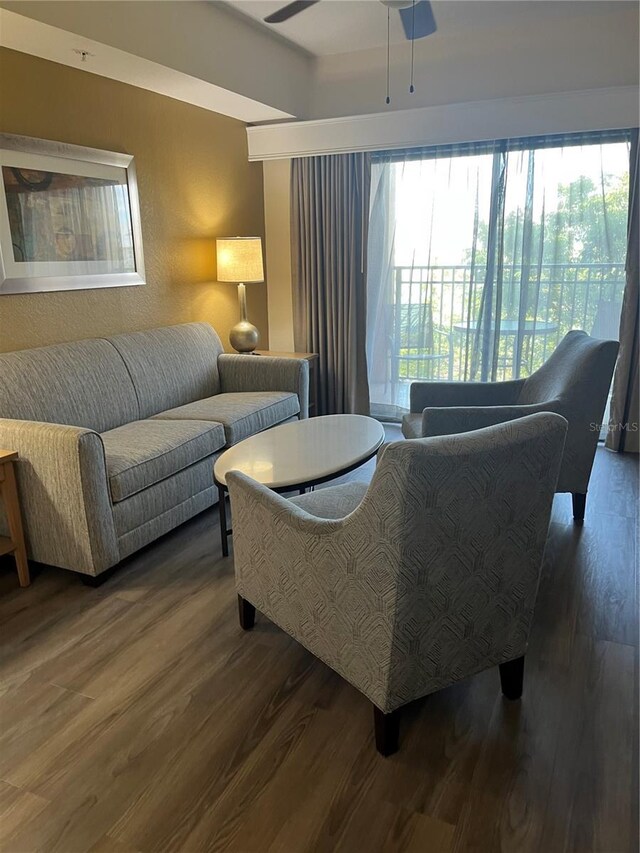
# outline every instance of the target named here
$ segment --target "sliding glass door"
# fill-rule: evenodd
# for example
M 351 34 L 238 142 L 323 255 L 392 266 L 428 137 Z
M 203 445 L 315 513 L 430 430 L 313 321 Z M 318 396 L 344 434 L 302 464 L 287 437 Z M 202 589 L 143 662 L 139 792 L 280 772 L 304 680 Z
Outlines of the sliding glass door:
M 580 328 L 600 338 L 617 338 L 624 279 L 627 228 L 629 141 L 627 132 L 577 138 L 524 140 L 374 156 L 372 171 L 368 264 L 367 351 L 372 412 L 380 417 L 397 418 L 408 408 L 408 387 L 415 379 L 488 381 L 523 377 L 538 369 L 569 329 Z

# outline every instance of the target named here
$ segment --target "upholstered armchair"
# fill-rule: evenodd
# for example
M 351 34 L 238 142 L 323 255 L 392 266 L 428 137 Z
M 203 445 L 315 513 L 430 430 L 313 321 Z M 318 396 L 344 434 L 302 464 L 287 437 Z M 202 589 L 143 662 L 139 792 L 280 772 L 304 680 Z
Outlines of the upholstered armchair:
M 377 749 L 386 756 L 398 748 L 398 708 L 487 668 L 499 666 L 504 696 L 513 700 L 521 696 L 525 652 L 535 603 L 550 514 L 566 431 L 566 421 L 556 414 L 536 414 L 513 422 L 462 435 L 397 442 L 384 448 L 370 485 L 355 483 L 326 488 L 288 500 L 237 471 L 226 475 L 234 516 L 234 557 L 241 626 L 253 627 L 256 608 L 362 692 L 373 703 Z
M 408 438 L 455 434 L 469 431 L 543 411 L 558 413 L 568 420 L 568 433 L 556 491 L 572 493 L 574 519 L 581 523 L 584 518 L 588 485 L 618 350 L 618 342 L 598 340 L 581 331 L 575 330 L 569 332 L 544 364 L 528 378 L 510 381 L 481 383 L 455 382 L 414 382 L 410 389 L 410 414 L 403 418 L 403 434 Z

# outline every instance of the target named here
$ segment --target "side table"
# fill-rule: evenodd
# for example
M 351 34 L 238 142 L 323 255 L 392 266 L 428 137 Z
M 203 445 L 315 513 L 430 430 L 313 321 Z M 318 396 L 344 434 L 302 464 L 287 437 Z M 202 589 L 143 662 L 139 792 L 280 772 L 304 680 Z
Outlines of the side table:
M 318 369 L 319 357 L 317 353 L 295 352 L 287 352 L 264 350 L 256 350 L 257 355 L 285 358 L 291 358 L 304 359 L 309 362 L 309 416 L 311 417 L 318 414 L 317 408 L 318 394 Z
M 0 536 L 0 556 L 7 554 L 13 554 L 16 562 L 20 587 L 27 587 L 30 583 L 30 577 L 23 531 L 14 466 L 14 461 L 19 457 L 16 451 L 0 450 L 0 496 L 3 502 L 8 524 L 9 536 Z

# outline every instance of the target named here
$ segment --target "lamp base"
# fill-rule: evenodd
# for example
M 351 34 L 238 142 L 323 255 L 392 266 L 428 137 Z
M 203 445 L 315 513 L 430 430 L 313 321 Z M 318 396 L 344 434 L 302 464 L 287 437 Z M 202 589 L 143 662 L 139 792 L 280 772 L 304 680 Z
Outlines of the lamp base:
M 257 328 L 247 320 L 242 320 L 230 330 L 229 339 L 231 345 L 238 353 L 252 353 L 256 348 L 259 341 L 259 333 Z

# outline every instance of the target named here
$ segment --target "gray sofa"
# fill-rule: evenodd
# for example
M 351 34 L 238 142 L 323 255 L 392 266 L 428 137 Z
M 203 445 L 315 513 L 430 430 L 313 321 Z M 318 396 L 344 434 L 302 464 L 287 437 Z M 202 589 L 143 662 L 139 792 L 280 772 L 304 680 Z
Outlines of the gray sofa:
M 17 473 L 29 558 L 96 577 L 132 553 L 217 502 L 212 470 L 214 458 L 229 446 L 257 432 L 308 414 L 308 364 L 305 360 L 225 354 L 214 328 L 202 322 L 2 354 L 0 354 L 0 447 L 19 451 Z

